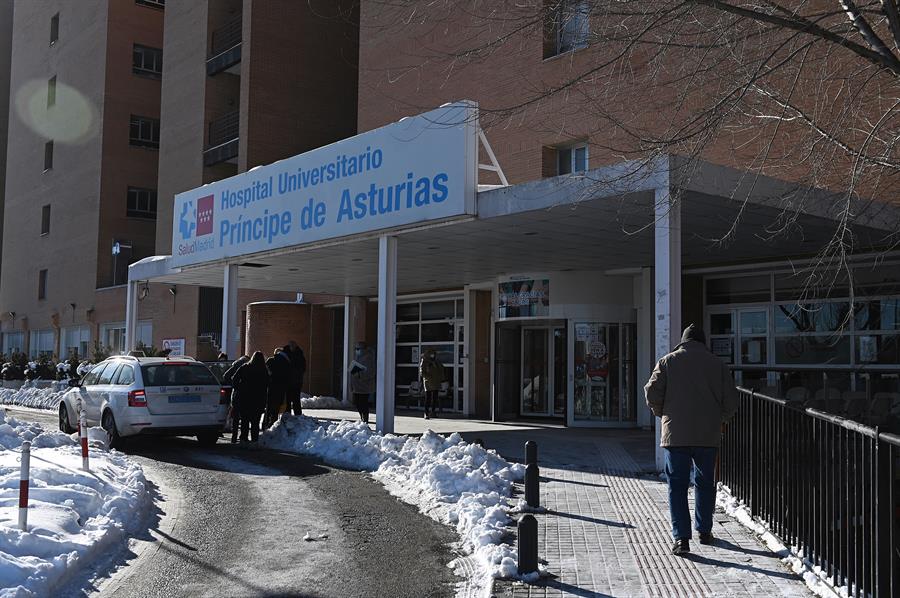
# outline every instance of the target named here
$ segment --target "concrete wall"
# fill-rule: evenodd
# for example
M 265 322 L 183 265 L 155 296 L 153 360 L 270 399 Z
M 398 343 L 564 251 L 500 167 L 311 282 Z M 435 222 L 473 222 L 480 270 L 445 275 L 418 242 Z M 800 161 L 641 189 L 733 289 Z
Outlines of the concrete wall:
M 165 9 L 165 33 L 163 42 L 164 74 L 161 89 L 161 140 L 159 156 L 158 207 L 156 234 L 156 254 L 171 254 L 172 208 L 175 194 L 200 186 L 203 182 L 203 154 L 205 134 L 205 105 L 207 42 L 207 2 L 171 2 Z
M 5 191 L 6 171 L 7 141 L 8 120 L 9 112 L 11 53 L 12 41 L 13 7 L 13 0 L 1 0 L 0 5 L 0 271 L 2 271 L 2 239 L 4 215 L 3 211 Z
M 102 146 L 100 134 L 106 99 L 107 0 L 87 0 L 77 3 L 59 0 L 42 2 L 16 1 L 13 19 L 12 64 L 10 84 L 14 98 L 31 109 L 15 110 L 9 124 L 9 145 L 16 149 L 8 154 L 3 243 L 4 266 L 0 279 L 0 313 L 16 312 L 15 328 L 45 329 L 59 326 L 60 321 L 79 323 L 86 321 L 86 311 L 93 306 L 96 283 Z M 52 169 L 43 173 L 45 143 L 49 138 L 55 141 Z M 47 108 L 47 80 L 57 76 L 57 105 Z M 47 299 L 38 301 L 38 271 L 48 269 Z M 41 215 L 44 204 L 51 204 L 50 234 L 41 236 Z M 50 46 L 50 20 L 55 13 L 60 15 L 58 41 Z M 3 321 L 3 330 L 10 330 L 12 323 L 8 318 Z M 127 140 L 127 125 L 120 133 Z

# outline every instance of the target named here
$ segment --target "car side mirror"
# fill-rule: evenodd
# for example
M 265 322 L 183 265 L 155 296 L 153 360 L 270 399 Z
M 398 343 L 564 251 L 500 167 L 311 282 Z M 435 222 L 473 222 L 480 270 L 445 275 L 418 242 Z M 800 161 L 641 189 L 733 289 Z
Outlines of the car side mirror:
M 68 382 L 68 386 L 74 388 L 81 387 L 81 382 L 79 379 L 75 378 L 70 378 Z

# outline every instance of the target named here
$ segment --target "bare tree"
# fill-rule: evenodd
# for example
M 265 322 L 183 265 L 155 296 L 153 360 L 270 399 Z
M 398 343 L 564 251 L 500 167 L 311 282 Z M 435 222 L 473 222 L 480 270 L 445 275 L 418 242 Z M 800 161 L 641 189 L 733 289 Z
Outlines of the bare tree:
M 821 249 L 808 288 L 830 289 L 838 277 L 853 279 L 847 258 L 856 248 L 852 228 L 900 190 L 898 139 L 900 135 L 900 12 L 894 0 L 727 1 L 723 0 L 505 0 L 364 0 L 361 15 L 361 46 L 365 49 L 369 33 L 416 41 L 396 45 L 377 92 L 391 94 L 389 82 L 406 78 L 423 83 L 418 99 L 397 96 L 394 100 L 425 109 L 440 92 L 428 87 L 466 88 L 465 78 L 486 81 L 479 72 L 497 73 L 497 64 L 503 65 L 515 85 L 498 81 L 496 91 L 487 86 L 479 96 L 483 124 L 487 129 L 524 124 L 560 138 L 587 136 L 592 154 L 607 162 L 623 159 L 651 160 L 664 153 L 685 157 L 683 177 L 690 177 L 692 165 L 704 159 L 741 168 L 753 176 L 766 175 L 836 192 L 828 211 L 835 224 L 832 239 Z M 765 233 L 774 237 L 789 233 L 809 197 L 801 192 L 783 201 L 783 211 Z M 585 47 L 558 53 L 560 32 L 572 35 Z M 534 38 L 543 39 L 544 55 L 557 54 L 534 68 Z M 741 221 L 740 214 L 717 241 L 729 242 Z M 894 248 L 896 234 L 886 234 L 881 247 Z M 744 203 L 748 195 L 743 191 L 733 198 Z

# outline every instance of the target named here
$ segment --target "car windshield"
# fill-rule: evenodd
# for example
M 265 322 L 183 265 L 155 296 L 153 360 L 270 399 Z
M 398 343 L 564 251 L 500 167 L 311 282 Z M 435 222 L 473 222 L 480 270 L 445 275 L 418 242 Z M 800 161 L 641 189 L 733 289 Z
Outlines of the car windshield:
M 161 363 L 160 364 L 142 365 L 141 370 L 145 387 L 166 386 L 205 385 L 219 385 L 219 383 L 207 367 L 202 364 L 183 364 Z

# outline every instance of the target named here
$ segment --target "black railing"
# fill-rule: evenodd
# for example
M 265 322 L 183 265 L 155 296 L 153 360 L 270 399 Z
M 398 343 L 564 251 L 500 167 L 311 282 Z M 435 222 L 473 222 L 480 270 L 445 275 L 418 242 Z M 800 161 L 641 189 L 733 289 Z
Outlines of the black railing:
M 211 51 L 209 57 L 212 58 L 240 44 L 242 40 L 242 15 L 239 13 L 223 26 L 212 33 L 211 40 Z
M 207 148 L 212 148 L 237 139 L 239 135 L 239 111 L 233 111 L 209 123 L 208 138 L 208 144 Z
M 740 384 L 768 396 L 783 399 L 799 406 L 812 408 L 859 422 L 872 427 L 879 426 L 883 431 L 900 432 L 900 368 L 861 366 L 830 366 L 826 368 L 813 366 L 732 366 L 733 370 L 741 376 Z
M 851 596 L 887 597 L 900 595 L 900 437 L 833 415 L 740 388 L 739 412 L 724 432 L 720 463 L 720 479 L 733 495 L 744 503 L 753 515 L 767 522 L 771 530 L 787 545 L 800 552 L 809 564 L 820 567 L 836 586 L 846 586 Z

